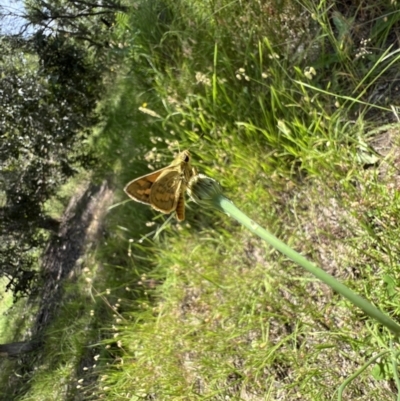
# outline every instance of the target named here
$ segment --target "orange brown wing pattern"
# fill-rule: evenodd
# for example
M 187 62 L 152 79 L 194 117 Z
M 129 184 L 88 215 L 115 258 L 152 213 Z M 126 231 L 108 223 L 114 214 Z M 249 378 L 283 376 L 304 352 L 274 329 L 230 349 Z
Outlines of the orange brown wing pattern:
M 176 216 L 178 221 L 183 221 L 185 218 L 185 203 L 184 192 L 182 191 L 181 190 L 180 195 L 177 203 L 176 210 Z
M 147 204 L 151 204 L 150 201 L 150 197 L 151 189 L 154 183 L 162 173 L 162 169 L 155 172 L 138 178 L 130 182 L 125 186 L 124 190 L 128 196 L 137 201 L 143 203 Z
M 181 192 L 182 180 L 180 172 L 175 170 L 165 170 L 155 182 L 151 188 L 150 195 L 150 203 L 153 208 L 164 213 L 169 213 L 175 210 L 177 206 L 178 200 Z
M 184 193 L 187 185 L 190 180 L 198 172 L 190 164 L 191 158 L 189 150 L 185 150 L 178 155 L 170 165 L 157 171 L 138 178 L 128 183 L 124 189 L 128 196 L 139 202 L 151 205 L 155 209 L 164 213 L 169 213 L 176 211 L 177 220 L 182 221 L 185 217 L 185 204 Z

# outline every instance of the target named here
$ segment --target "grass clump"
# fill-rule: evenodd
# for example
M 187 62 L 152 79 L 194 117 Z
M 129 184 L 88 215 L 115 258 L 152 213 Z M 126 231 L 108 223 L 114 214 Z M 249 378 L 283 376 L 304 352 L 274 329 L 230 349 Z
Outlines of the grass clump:
M 378 122 L 393 113 L 385 102 L 373 108 L 375 92 L 397 61 L 389 43 L 357 57 L 359 11 L 341 8 L 332 16 L 327 9 L 304 3 L 302 8 L 288 3 L 282 8 L 272 3 L 261 10 L 259 4 L 222 3 L 216 8 L 204 3 L 162 3 L 144 18 L 140 17 L 148 5 L 142 3 L 123 27 L 130 33 L 127 62 L 132 62 L 134 72 L 126 74 L 119 96 L 125 100 L 109 110 L 111 116 L 128 114 L 132 119 L 118 120 L 121 128 L 134 124 L 134 134 L 120 136 L 113 144 L 122 154 L 112 161 L 118 170 L 117 186 L 121 188 L 131 179 L 147 171 L 134 169 L 148 162 L 154 168 L 169 164 L 164 155 L 177 147 L 176 139 L 183 149 L 189 147 L 199 170 L 219 180 L 235 203 L 260 224 L 370 300 L 396 320 L 399 314 L 389 295 L 399 268 L 390 256 L 397 252 L 397 230 L 386 230 L 397 209 L 395 157 L 397 153 L 396 139 L 386 129 L 380 132 L 392 143 L 384 151 L 376 146 Z M 331 399 L 342 382 L 375 353 L 390 348 L 390 333 L 379 328 L 328 288 L 222 216 L 201 210 L 190 202 L 187 222 L 179 226 L 173 221 L 165 225 L 144 206 L 125 203 L 114 209 L 110 223 L 120 239 L 117 249 L 125 265 L 138 272 L 145 267 L 144 276 L 136 282 L 138 300 L 126 304 L 118 330 L 123 359 L 111 369 L 99 393 L 109 399 L 226 399 Z M 384 362 L 366 370 L 344 391 L 352 399 L 392 399 L 391 374 Z M 369 21 L 362 33 L 371 32 L 377 25 Z M 369 43 L 380 43 L 382 36 L 373 34 Z M 158 21 L 158 30 L 146 22 L 149 18 Z M 349 35 L 355 45 L 346 47 Z M 129 152 L 121 150 L 122 141 Z

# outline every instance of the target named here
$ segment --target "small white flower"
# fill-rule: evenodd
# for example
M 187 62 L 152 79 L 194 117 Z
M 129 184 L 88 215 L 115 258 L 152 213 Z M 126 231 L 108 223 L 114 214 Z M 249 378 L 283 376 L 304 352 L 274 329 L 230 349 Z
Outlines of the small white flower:
M 304 75 L 305 75 L 307 79 L 311 80 L 314 78 L 312 77 L 316 75 L 316 70 L 312 67 L 306 67 L 304 71 Z

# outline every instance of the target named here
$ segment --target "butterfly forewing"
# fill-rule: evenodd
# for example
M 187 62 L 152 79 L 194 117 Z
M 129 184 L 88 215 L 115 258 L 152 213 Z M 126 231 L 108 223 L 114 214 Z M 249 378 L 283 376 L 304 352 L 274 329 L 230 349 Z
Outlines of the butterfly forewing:
M 156 180 L 162 174 L 163 170 L 162 169 L 150 174 L 138 178 L 130 182 L 125 186 L 124 190 L 128 196 L 137 201 L 143 203 L 147 204 L 151 204 L 150 199 L 151 188 Z

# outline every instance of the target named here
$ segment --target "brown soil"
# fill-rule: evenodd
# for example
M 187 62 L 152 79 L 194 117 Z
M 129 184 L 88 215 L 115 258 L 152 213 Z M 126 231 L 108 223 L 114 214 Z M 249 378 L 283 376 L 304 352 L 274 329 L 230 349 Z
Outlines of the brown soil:
M 76 274 L 76 269 L 80 269 L 80 259 L 89 247 L 93 246 L 102 236 L 102 220 L 112 200 L 113 194 L 106 180 L 100 185 L 86 184 L 84 188 L 72 197 L 67 208 L 64 213 L 58 234 L 51 239 L 44 253 L 42 264 L 42 271 L 46 279 L 41 292 L 41 301 L 35 325 L 32 331 L 33 336 L 40 335 L 41 331 L 48 325 L 57 309 L 58 300 L 61 296 L 63 278 Z

